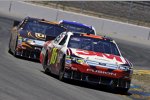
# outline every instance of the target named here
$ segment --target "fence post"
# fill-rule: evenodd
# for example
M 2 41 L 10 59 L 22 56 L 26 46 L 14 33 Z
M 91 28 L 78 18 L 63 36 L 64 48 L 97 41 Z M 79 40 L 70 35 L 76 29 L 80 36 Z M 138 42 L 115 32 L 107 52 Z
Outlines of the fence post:
M 58 21 L 59 11 L 59 9 L 55 9 L 57 10 L 56 17 L 56 19 L 54 20 Z
M 84 7 L 84 1 L 81 1 L 81 13 L 83 13 Z
M 131 16 L 131 15 L 133 3 L 133 1 L 130 1 L 128 14 L 128 24 Z
M 150 38 L 150 32 L 149 30 L 148 41 Z
M 55 8 L 58 9 L 59 1 L 56 1 L 56 5 Z
M 11 11 L 12 1 L 10 1 L 9 12 Z

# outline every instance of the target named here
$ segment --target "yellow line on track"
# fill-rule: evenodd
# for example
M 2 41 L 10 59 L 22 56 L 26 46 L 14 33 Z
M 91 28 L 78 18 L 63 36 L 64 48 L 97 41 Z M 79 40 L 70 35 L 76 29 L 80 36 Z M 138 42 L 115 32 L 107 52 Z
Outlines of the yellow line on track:
M 150 75 L 150 70 L 135 70 L 134 69 L 133 74 L 141 74 L 139 75 L 144 74 Z

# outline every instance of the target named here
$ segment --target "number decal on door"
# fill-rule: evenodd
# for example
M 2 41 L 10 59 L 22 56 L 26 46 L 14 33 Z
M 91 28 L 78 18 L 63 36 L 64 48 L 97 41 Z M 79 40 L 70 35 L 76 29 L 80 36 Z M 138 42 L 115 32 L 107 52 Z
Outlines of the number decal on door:
M 50 62 L 50 64 L 55 64 L 57 59 L 57 54 L 58 56 L 57 51 L 58 49 L 57 48 L 53 48 L 52 51 Z

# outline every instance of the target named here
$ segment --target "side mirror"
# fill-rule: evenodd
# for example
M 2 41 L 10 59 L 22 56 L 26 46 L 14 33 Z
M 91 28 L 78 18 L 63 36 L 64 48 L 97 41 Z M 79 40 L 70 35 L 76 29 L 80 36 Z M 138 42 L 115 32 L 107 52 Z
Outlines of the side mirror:
M 17 21 L 15 20 L 13 24 L 13 26 L 18 26 L 20 22 L 21 21 Z

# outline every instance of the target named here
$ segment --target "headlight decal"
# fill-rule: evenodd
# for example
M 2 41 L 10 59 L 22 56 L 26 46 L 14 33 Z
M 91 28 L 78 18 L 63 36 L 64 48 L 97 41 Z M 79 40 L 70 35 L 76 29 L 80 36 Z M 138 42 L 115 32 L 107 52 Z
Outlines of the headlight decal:
M 35 33 L 36 38 L 43 39 L 47 38 L 46 37 L 46 35 L 41 33 Z
M 76 61 L 77 63 L 82 64 L 85 62 L 84 59 L 78 59 L 77 57 Z
M 22 38 L 22 42 L 25 42 L 31 45 L 38 45 L 43 46 L 45 42 L 45 41 L 36 40 L 27 38 Z
M 118 65 L 118 69 L 125 70 L 123 71 L 128 71 L 132 70 L 132 67 L 130 65 L 126 64 L 120 64 L 122 65 Z
M 32 47 L 24 42 L 22 42 L 22 46 L 26 46 L 27 47 L 32 48 Z
M 71 57 L 71 61 L 74 62 L 78 63 L 79 64 L 84 64 L 85 62 L 84 58 L 75 57 Z

